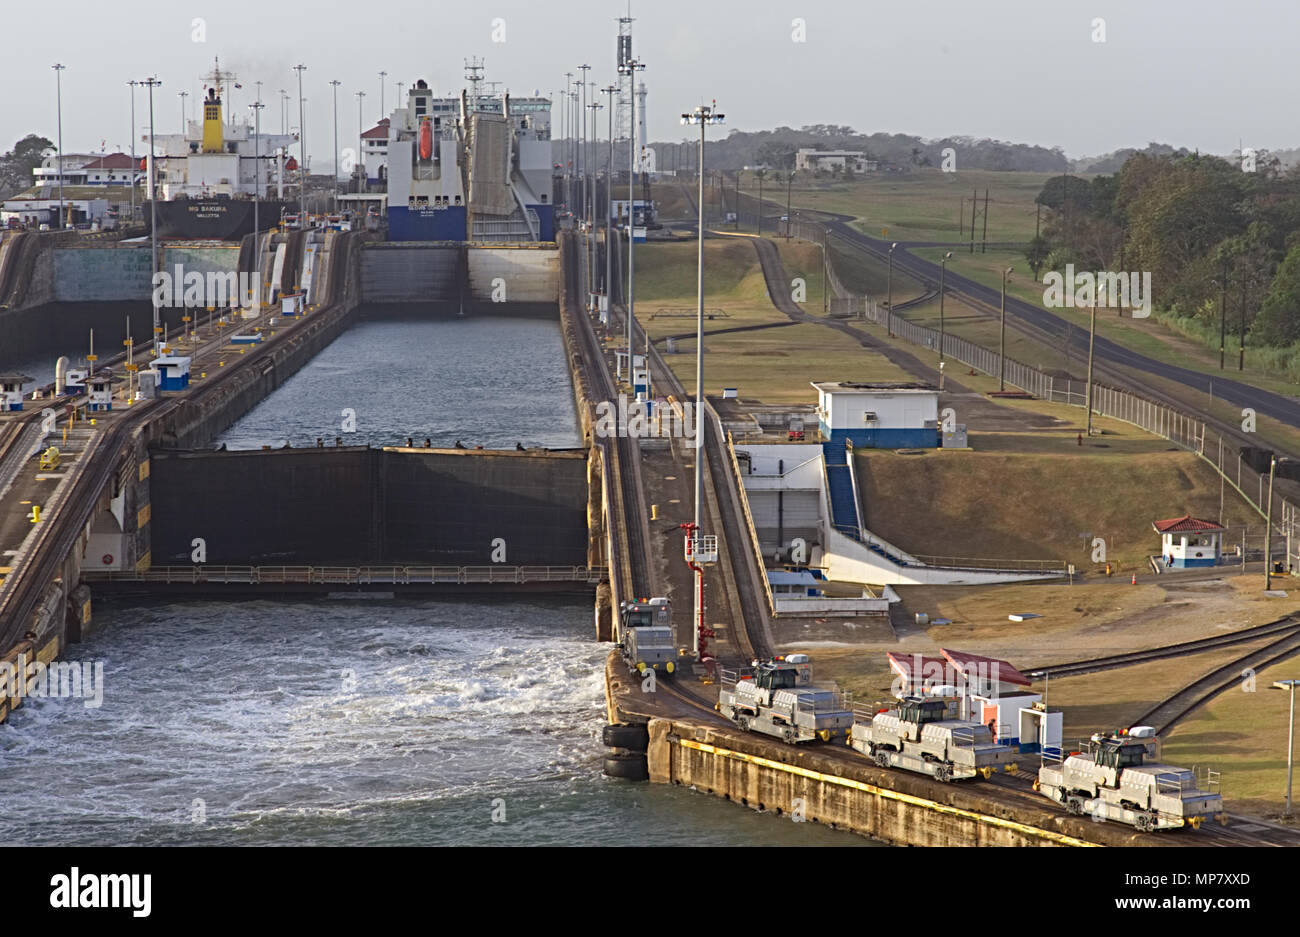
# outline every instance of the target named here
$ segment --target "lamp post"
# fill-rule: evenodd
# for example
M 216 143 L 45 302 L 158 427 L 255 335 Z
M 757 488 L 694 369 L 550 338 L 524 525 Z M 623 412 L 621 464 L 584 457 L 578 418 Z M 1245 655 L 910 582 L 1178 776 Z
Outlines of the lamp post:
M 888 337 L 892 338 L 892 258 L 894 251 L 897 247 L 897 241 L 890 245 L 888 253 L 887 296 L 886 324 Z
M 64 225 L 63 173 L 63 151 L 61 127 L 61 72 L 65 69 L 64 65 L 57 63 L 51 67 L 56 71 L 56 97 L 57 119 L 58 155 L 59 189 L 59 217 L 58 228 L 62 229 Z
M 1277 456 L 1273 454 L 1270 459 L 1270 465 L 1268 495 L 1268 502 L 1266 510 L 1266 535 L 1264 564 L 1265 568 L 1265 591 L 1271 590 L 1271 578 L 1272 568 L 1271 549 L 1272 527 L 1271 520 L 1275 471 L 1278 465 L 1291 465 L 1300 464 L 1300 460 Z
M 952 256 L 952 251 L 947 251 L 941 261 L 941 275 L 939 297 L 940 328 L 939 333 L 939 358 L 941 364 L 944 360 L 945 330 L 944 308 L 946 263 Z
M 636 148 L 636 96 L 635 91 L 629 96 L 630 108 L 630 118 L 628 234 L 628 289 L 626 301 L 628 367 L 631 386 L 635 395 L 635 376 L 633 352 L 634 316 L 634 288 L 635 196 L 634 191 L 637 159 Z M 635 90 L 635 77 L 638 70 L 646 68 L 638 59 L 628 59 L 619 68 L 619 72 L 630 76 L 630 86 Z
M 682 124 L 699 124 L 700 130 L 698 187 L 697 288 L 697 346 L 694 481 L 694 536 L 698 539 L 701 535 L 703 477 L 704 401 L 703 378 L 703 313 L 704 309 L 703 288 L 704 194 L 703 171 L 707 125 L 724 123 L 724 115 L 718 112 L 715 101 L 712 105 L 700 105 L 681 117 Z M 702 569 L 697 563 L 694 570 L 697 578 L 696 599 L 696 624 L 693 645 L 697 658 L 700 652 L 700 641 L 703 624 Z
M 586 220 L 586 207 L 587 185 L 586 175 L 587 163 L 586 152 L 587 96 L 587 87 L 586 76 L 591 66 L 584 64 L 577 67 L 580 73 L 579 82 L 578 114 L 577 149 L 577 166 L 579 177 L 581 181 L 581 192 L 582 198 L 579 208 L 578 217 L 584 221 Z
M 254 230 L 253 234 L 254 256 L 253 274 L 256 299 L 254 307 L 255 318 L 260 316 L 261 291 L 259 237 L 260 226 L 259 209 L 261 189 L 262 166 L 260 160 L 260 110 L 265 106 L 258 100 L 247 106 L 254 112 L 254 141 L 255 147 L 254 170 Z
M 604 289 L 607 314 L 612 311 L 612 252 L 613 248 L 612 233 L 612 200 L 614 141 L 612 120 L 614 115 L 613 96 L 619 90 L 616 85 L 612 84 L 602 89 L 607 96 L 607 112 L 609 141 L 607 169 L 605 228 L 605 243 L 606 267 Z
M 182 124 L 181 122 L 182 137 L 187 131 L 187 119 L 186 102 L 189 92 L 182 90 L 177 95 L 180 99 L 181 105 Z
M 131 90 L 131 175 L 130 179 L 131 185 L 131 221 L 133 225 L 135 218 L 135 202 L 138 165 L 136 158 L 135 141 L 136 128 L 135 113 L 135 87 L 139 82 L 131 79 L 128 83 Z
M 1295 701 L 1295 689 L 1300 680 L 1296 679 L 1274 681 L 1273 688 L 1278 689 L 1289 690 L 1290 696 L 1290 709 L 1287 752 L 1287 785 L 1285 817 L 1292 817 L 1292 786 L 1294 755 Z
M 334 212 L 338 211 L 339 188 L 338 177 L 339 160 L 338 133 L 337 87 L 342 83 L 338 80 L 331 80 L 333 95 L 333 151 L 334 167 L 333 171 L 334 179 Z
M 1091 313 L 1087 372 L 1086 387 L 1086 433 L 1090 438 L 1092 427 L 1093 403 L 1093 371 L 1097 305 L 1095 290 Z
M 358 145 L 360 174 L 358 184 L 358 193 L 365 192 L 367 184 L 367 172 L 364 160 L 364 129 L 363 106 L 364 91 L 357 91 L 356 95 L 358 100 Z
M 792 170 L 787 173 L 787 201 L 786 224 L 786 237 L 788 241 L 791 237 L 792 233 L 791 198 L 791 191 L 792 181 L 796 172 Z
M 382 70 L 377 73 L 380 78 L 381 94 L 381 112 L 380 116 L 381 120 L 385 116 L 384 111 L 384 93 L 385 95 L 384 80 L 388 73 L 384 70 Z
M 598 175 L 595 165 L 595 154 L 598 149 L 598 110 L 605 106 L 594 101 L 586 106 L 591 112 L 591 139 L 592 159 L 588 161 L 591 165 L 591 183 L 589 196 L 586 202 L 587 209 L 588 271 L 588 283 L 593 286 L 596 273 L 595 264 L 596 236 L 595 231 L 596 197 L 595 191 Z
M 300 225 L 302 230 L 307 230 L 307 214 L 305 210 L 305 193 L 307 174 L 307 165 L 305 149 L 305 121 L 304 104 L 302 94 L 302 74 L 306 67 L 303 63 L 293 66 L 298 76 L 298 91 L 300 115 L 299 131 L 300 141 L 299 190 L 300 198 Z
M 148 181 L 151 217 L 150 226 L 151 254 L 151 277 L 158 272 L 157 210 L 155 129 L 153 99 L 153 89 L 162 84 L 156 77 L 151 77 L 140 82 L 149 88 L 150 145 L 148 162 L 149 170 L 149 177 Z M 153 322 L 153 354 L 157 356 L 161 354 L 162 336 L 159 303 L 156 290 L 151 290 Z
M 1005 390 L 1005 335 L 1006 313 L 1006 286 L 1007 278 L 1013 271 L 1013 267 L 1007 267 L 1002 274 L 999 353 L 999 391 Z

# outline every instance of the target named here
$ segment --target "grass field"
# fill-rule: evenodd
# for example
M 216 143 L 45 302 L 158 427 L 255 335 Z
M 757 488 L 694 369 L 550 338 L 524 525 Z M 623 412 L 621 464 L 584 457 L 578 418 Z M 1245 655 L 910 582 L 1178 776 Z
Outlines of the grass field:
M 1034 200 L 1052 174 L 978 171 L 947 173 L 934 169 L 902 174 L 880 173 L 861 176 L 851 182 L 800 183 L 798 174 L 791 195 L 793 206 L 852 215 L 863 231 L 877 237 L 905 240 L 967 241 L 970 237 L 971 197 L 978 191 L 980 212 L 976 225 L 976 241 L 984 239 L 983 202 L 986 188 L 989 196 L 987 238 L 988 242 L 1027 241 L 1034 235 L 1036 210 Z M 742 184 L 742 191 L 757 197 L 757 188 L 747 177 Z M 769 200 L 774 199 L 766 185 L 764 194 Z
M 1085 570 L 1105 566 L 1092 560 L 1094 538 L 1105 539 L 1107 560 L 1122 570 L 1142 567 L 1148 555 L 1160 553 L 1160 540 L 1150 527 L 1151 521 L 1185 514 L 1213 518 L 1219 515 L 1219 481 L 1214 472 L 1190 452 L 1167 450 L 1169 443 L 1133 431 L 1128 437 L 1106 437 L 1104 450 L 1093 443 L 1080 448 L 1071 434 L 983 434 L 974 442 L 979 451 L 902 455 L 885 451 L 857 452 L 858 478 L 867 527 L 910 553 L 995 559 L 1061 559 Z M 1226 525 L 1260 523 L 1258 518 L 1229 490 L 1223 515 Z
M 822 379 L 907 380 L 912 376 L 878 353 L 866 350 L 849 336 L 815 324 L 793 324 L 772 305 L 751 239 L 739 238 L 705 240 L 705 290 L 706 332 L 706 391 L 716 394 L 724 387 L 737 387 L 742 396 L 772 403 L 809 403 L 813 398 L 809 382 Z M 678 353 L 665 358 L 688 389 L 693 390 L 695 365 L 696 242 L 648 243 L 636 251 L 636 315 L 655 341 L 670 335 L 680 336 L 676 343 Z M 795 240 L 778 244 L 788 275 L 805 279 L 802 307 L 814 315 L 822 310 L 821 252 L 816 245 Z M 709 336 L 709 331 L 763 325 L 775 327 Z

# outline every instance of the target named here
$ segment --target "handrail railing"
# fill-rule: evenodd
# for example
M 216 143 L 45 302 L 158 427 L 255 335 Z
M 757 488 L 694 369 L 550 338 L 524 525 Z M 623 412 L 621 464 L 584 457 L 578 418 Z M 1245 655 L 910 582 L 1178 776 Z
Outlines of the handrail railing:
M 397 585 L 559 582 L 599 583 L 608 577 L 607 567 L 555 566 L 492 566 L 339 566 L 156 566 L 143 570 L 84 570 L 83 578 L 95 581 L 132 581 L 174 584 L 285 584 L 352 585 L 388 584 Z

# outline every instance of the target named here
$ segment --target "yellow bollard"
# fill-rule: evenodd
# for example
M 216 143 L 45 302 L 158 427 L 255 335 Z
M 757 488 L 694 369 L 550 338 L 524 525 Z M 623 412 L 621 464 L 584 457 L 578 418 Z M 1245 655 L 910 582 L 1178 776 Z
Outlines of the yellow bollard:
M 651 504 L 651 520 L 658 520 L 657 504 Z
M 36 523 L 40 521 L 40 517 L 41 509 L 39 505 L 33 505 L 32 512 L 30 519 L 32 523 Z

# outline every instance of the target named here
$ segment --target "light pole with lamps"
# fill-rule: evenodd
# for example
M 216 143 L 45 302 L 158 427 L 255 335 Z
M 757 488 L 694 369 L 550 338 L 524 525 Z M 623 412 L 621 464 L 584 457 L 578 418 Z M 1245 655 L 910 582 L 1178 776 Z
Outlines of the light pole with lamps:
M 1272 561 L 1271 550 L 1272 527 L 1271 520 L 1275 472 L 1278 465 L 1286 467 L 1300 465 L 1300 460 L 1284 457 L 1278 457 L 1274 452 L 1270 457 L 1268 500 L 1266 511 L 1266 535 L 1264 563 L 1265 569 L 1265 591 L 1271 590 Z M 1293 473 L 1290 477 L 1294 479 L 1296 477 Z
M 136 128 L 134 87 L 141 82 L 131 79 L 128 83 L 131 89 L 131 224 L 135 222 L 135 200 L 137 183 L 138 165 L 136 158 L 135 142 Z
M 612 252 L 613 248 L 612 233 L 612 200 L 614 141 L 612 120 L 614 115 L 613 96 L 618 90 L 616 85 L 612 84 L 602 89 L 607 96 L 607 110 L 609 142 L 607 169 L 605 228 L 605 240 L 606 268 L 604 288 L 607 316 L 612 310 Z
M 939 361 L 944 362 L 945 330 L 944 307 L 946 262 L 952 257 L 952 251 L 947 251 L 941 261 L 941 275 L 939 297 L 940 328 L 939 333 Z
M 635 92 L 629 96 L 630 108 L 629 187 L 627 230 L 628 230 L 628 290 L 626 300 L 628 371 L 631 385 L 635 396 L 634 347 L 633 343 L 634 325 L 634 284 L 635 202 L 635 182 L 637 161 L 636 144 L 636 97 Z M 638 59 L 628 59 L 619 68 L 620 73 L 630 75 L 630 86 L 635 89 L 636 71 L 646 68 Z
M 181 103 L 182 125 L 181 123 L 182 137 L 187 131 L 187 117 L 186 102 L 189 92 L 184 90 L 177 93 Z
M 896 241 L 890 245 L 888 252 L 887 297 L 886 323 L 888 336 L 892 339 L 892 259 L 894 250 L 899 246 Z
M 259 237 L 260 224 L 259 209 L 261 189 L 262 168 L 260 154 L 260 111 L 265 105 L 261 103 L 260 99 L 247 107 L 254 112 L 254 142 L 255 146 L 254 167 L 254 227 L 253 238 L 254 256 L 253 273 L 256 298 L 254 308 L 256 318 L 260 316 L 261 291 Z
M 1097 307 L 1095 291 L 1091 312 L 1088 357 L 1086 385 L 1086 397 L 1085 401 L 1086 415 L 1086 434 L 1091 438 L 1092 432 L 1093 402 L 1093 370 L 1096 327 L 1096 313 Z
M 342 82 L 338 80 L 330 80 L 333 92 L 333 154 L 334 166 L 333 170 L 334 180 L 334 212 L 338 211 L 339 188 L 338 175 L 339 162 L 338 131 L 337 88 Z
M 67 66 L 57 63 L 51 67 L 56 71 L 56 97 L 57 119 L 58 155 L 59 189 L 59 215 L 58 228 L 62 229 L 64 225 L 63 170 L 63 152 L 61 126 L 61 72 Z
M 300 203 L 300 229 L 307 230 L 307 215 L 305 209 L 305 194 L 307 174 L 307 165 L 305 149 L 305 120 L 304 105 L 302 93 L 302 73 L 307 66 L 299 64 L 292 67 L 298 74 L 298 91 L 300 115 L 299 131 L 300 143 L 299 187 Z
M 1287 785 L 1285 817 L 1292 817 L 1292 786 L 1294 755 L 1295 701 L 1295 691 L 1297 684 L 1300 684 L 1300 679 L 1276 680 L 1272 686 L 1276 689 L 1290 690 L 1290 710 L 1288 734 L 1287 759 Z
M 700 128 L 698 187 L 697 288 L 697 347 L 694 482 L 694 528 L 692 532 L 698 545 L 701 534 L 701 509 L 703 493 L 704 422 L 703 355 L 703 248 L 705 228 L 704 219 L 704 155 L 707 125 L 724 123 L 724 115 L 718 112 L 715 103 L 708 105 L 701 105 L 682 115 L 681 120 L 684 125 L 698 124 Z M 696 597 L 696 626 L 693 630 L 693 648 L 698 660 L 701 654 L 701 641 L 704 629 L 702 568 L 697 557 L 693 556 L 692 563 L 697 580 Z
M 151 218 L 150 225 L 151 255 L 151 277 L 158 272 L 158 255 L 156 210 L 157 198 L 156 184 L 155 131 L 153 99 L 153 89 L 162 84 L 155 76 L 141 81 L 149 90 L 150 143 L 148 164 L 149 168 L 148 179 Z M 153 355 L 160 356 L 163 342 L 157 291 L 151 290 L 153 320 L 152 324 L 153 334 Z
M 378 74 L 380 78 L 381 88 L 381 112 L 380 117 L 381 121 L 384 116 L 384 104 L 385 94 L 384 79 L 388 73 L 384 70 L 380 70 Z
M 1013 267 L 1006 267 L 1002 274 L 999 356 L 999 391 L 1005 390 L 1005 333 L 1006 311 L 1006 286 L 1007 278 L 1013 271 Z
M 364 129 L 363 106 L 364 91 L 359 91 L 355 93 L 358 99 L 358 164 L 360 168 L 360 173 L 358 183 L 358 193 L 366 191 L 367 183 L 366 169 L 364 159 Z

